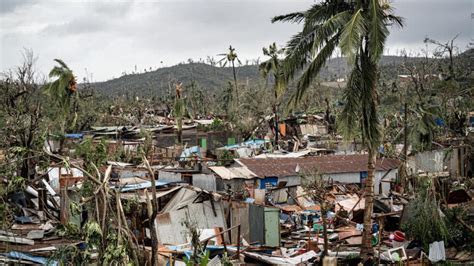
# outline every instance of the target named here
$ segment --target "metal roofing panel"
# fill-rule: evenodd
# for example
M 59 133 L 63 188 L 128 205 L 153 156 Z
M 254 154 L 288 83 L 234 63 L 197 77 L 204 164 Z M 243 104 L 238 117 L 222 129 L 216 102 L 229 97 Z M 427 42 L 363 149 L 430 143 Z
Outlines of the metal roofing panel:
M 244 167 L 233 167 L 215 166 L 211 166 L 213 167 L 208 167 L 216 174 L 223 179 L 229 180 L 231 179 L 238 178 L 251 179 L 257 176 L 255 174 Z

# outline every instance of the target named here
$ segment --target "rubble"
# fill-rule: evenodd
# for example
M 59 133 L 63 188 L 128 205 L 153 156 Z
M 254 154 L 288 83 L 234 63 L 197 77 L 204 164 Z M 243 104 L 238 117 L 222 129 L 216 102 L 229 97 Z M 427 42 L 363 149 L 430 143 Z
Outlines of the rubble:
M 160 262 L 179 265 L 191 260 L 209 260 L 210 265 L 219 265 L 223 259 L 233 263 L 291 264 L 325 263 L 332 265 L 357 261 L 362 245 L 363 216 L 366 204 L 365 184 L 367 155 L 363 153 L 355 154 L 326 155 L 325 148 L 309 147 L 296 151 L 273 151 L 270 141 L 256 139 L 215 149 L 217 154 L 226 151 L 232 152 L 238 158 L 220 159 L 202 146 L 170 146 L 166 153 L 154 148 L 136 164 L 131 160 L 124 162 L 106 155 L 101 165 L 65 157 L 46 151 L 51 160 L 45 171 L 17 192 L 8 194 L 8 205 L 16 209 L 7 226 L 0 231 L 0 262 L 5 263 L 31 263 L 55 265 L 62 250 L 87 250 L 89 262 L 96 260 L 101 252 L 107 252 L 107 243 L 112 243 L 117 250 L 126 246 L 120 256 L 128 254 L 130 262 L 137 264 L 154 259 Z M 381 263 L 395 263 L 404 262 L 412 264 L 429 261 L 433 263 L 449 260 L 459 262 L 472 261 L 473 255 L 464 239 L 472 239 L 474 208 L 472 182 L 459 176 L 454 183 L 446 183 L 453 171 L 436 165 L 420 164 L 424 157 L 434 156 L 437 162 L 441 153 L 433 152 L 427 155 L 418 155 L 411 160 L 410 190 L 400 192 L 398 188 L 401 160 L 394 158 L 378 158 L 376 166 L 374 212 L 372 216 L 372 243 L 374 259 Z M 471 236 L 463 235 L 425 243 L 410 231 L 405 232 L 402 225 L 414 218 L 415 213 L 407 207 L 418 198 L 422 180 L 426 181 L 442 219 L 454 219 L 458 225 L 455 232 L 471 232 Z M 80 137 L 122 136 L 106 143 L 114 146 L 113 150 L 124 149 L 137 154 L 143 142 L 136 139 L 140 129 L 132 127 L 98 127 Z M 325 126 L 304 124 L 299 127 L 303 133 L 320 137 L 327 133 Z M 172 130 L 170 126 L 146 128 L 154 133 Z M 199 120 L 199 125 L 208 125 L 211 121 Z M 321 177 L 322 183 L 315 183 L 315 176 Z M 195 125 L 187 125 L 183 129 L 195 129 Z M 105 238 L 110 227 L 114 233 Z M 89 191 L 86 197 L 83 190 Z

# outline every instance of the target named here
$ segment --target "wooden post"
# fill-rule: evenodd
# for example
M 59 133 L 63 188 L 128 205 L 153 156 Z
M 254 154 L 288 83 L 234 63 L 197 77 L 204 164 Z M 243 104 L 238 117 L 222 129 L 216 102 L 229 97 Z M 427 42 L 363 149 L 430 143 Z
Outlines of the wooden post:
M 239 223 L 238 228 L 238 232 L 237 247 L 237 257 L 240 258 L 240 249 L 241 233 L 241 226 Z
M 39 211 L 44 211 L 46 203 L 46 201 L 44 199 L 46 195 L 45 194 L 45 189 L 43 188 L 39 188 L 37 189 L 38 193 L 38 205 Z
M 381 247 L 382 238 L 383 222 L 384 217 L 379 217 L 379 224 L 378 241 L 378 265 L 381 265 L 380 251 Z
M 143 160 L 150 174 L 150 179 L 152 187 L 151 186 L 152 194 L 152 210 L 153 210 L 151 215 L 149 215 L 149 227 L 151 236 L 152 252 L 152 258 L 151 265 L 158 265 L 158 253 L 157 255 L 158 249 L 158 235 L 155 226 L 155 222 L 158 212 L 157 200 L 156 191 L 156 185 L 155 174 L 150 165 L 146 157 L 147 156 L 143 156 Z
M 61 198 L 60 199 L 60 220 L 61 224 L 65 225 L 69 223 L 69 201 L 67 193 L 68 183 L 67 177 L 63 177 L 61 174 L 61 167 L 59 167 L 59 174 L 60 194 Z

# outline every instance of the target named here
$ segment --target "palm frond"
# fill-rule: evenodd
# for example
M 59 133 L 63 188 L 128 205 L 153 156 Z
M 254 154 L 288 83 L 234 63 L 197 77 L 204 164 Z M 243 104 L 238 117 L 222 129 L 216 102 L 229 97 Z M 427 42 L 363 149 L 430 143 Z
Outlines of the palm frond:
M 320 47 L 325 42 L 335 34 L 339 33 L 344 26 L 348 23 L 351 18 L 351 14 L 350 11 L 343 11 L 331 17 L 318 27 L 316 29 L 315 35 L 315 39 L 313 43 L 313 51 L 317 51 Z
M 286 57 L 284 60 L 284 69 L 288 79 L 292 79 L 296 73 L 304 68 L 304 67 L 309 61 L 311 57 L 311 51 L 313 44 L 315 33 L 313 32 L 305 35 L 302 31 L 292 37 L 292 39 L 288 42 L 286 52 Z
M 54 59 L 54 61 L 56 61 L 61 67 L 66 69 L 69 70 L 70 70 L 68 66 L 60 59 Z
M 340 14 L 340 13 L 351 12 L 353 11 L 353 4 L 348 1 L 325 1 L 325 2 L 318 4 L 313 5 L 312 7 L 305 12 L 305 24 L 311 26 L 318 25 L 327 21 Z
M 285 15 L 281 15 L 273 17 L 271 21 L 272 23 L 279 22 L 284 22 L 299 23 L 304 20 L 305 16 L 304 12 L 293 12 L 295 13 L 290 13 Z
M 361 60 L 361 69 L 363 85 L 361 87 L 361 96 L 360 100 L 361 104 L 362 127 L 362 136 L 364 140 L 371 149 L 376 149 L 380 143 L 382 134 L 381 133 L 379 119 L 377 115 L 377 111 L 378 97 L 376 88 L 377 76 L 377 64 L 374 64 L 371 59 L 368 59 L 362 55 Z
M 343 32 L 342 30 L 340 45 L 342 53 L 348 57 L 351 65 L 354 61 L 355 55 L 357 52 L 361 42 L 361 39 L 364 34 L 366 30 L 366 24 L 364 20 L 363 14 L 363 10 L 360 8 L 354 13 L 348 23 L 344 27 Z
M 313 59 L 300 78 L 299 78 L 295 94 L 295 103 L 299 102 L 309 86 L 316 77 L 320 70 L 325 64 L 327 60 L 331 57 L 337 44 L 338 37 L 340 36 L 336 35 L 329 40 L 326 44 L 319 52 L 315 58 Z
M 339 127 L 342 132 L 343 137 L 347 140 L 351 139 L 354 135 L 355 130 L 359 127 L 360 117 L 359 113 L 360 107 L 360 102 L 362 87 L 361 89 L 361 84 L 363 84 L 361 70 L 356 66 L 352 71 L 350 75 L 343 95 L 343 99 L 345 103 L 342 111 L 339 118 Z
M 405 25 L 404 24 L 405 19 L 403 17 L 397 16 L 390 14 L 389 13 L 386 17 L 386 19 L 389 23 L 398 27 L 401 28 Z
M 368 47 L 370 50 L 370 58 L 373 63 L 377 63 L 383 53 L 385 42 L 389 32 L 385 23 L 385 16 L 382 10 L 378 0 L 371 0 L 369 5 L 370 23 L 368 32 L 369 38 L 368 43 Z

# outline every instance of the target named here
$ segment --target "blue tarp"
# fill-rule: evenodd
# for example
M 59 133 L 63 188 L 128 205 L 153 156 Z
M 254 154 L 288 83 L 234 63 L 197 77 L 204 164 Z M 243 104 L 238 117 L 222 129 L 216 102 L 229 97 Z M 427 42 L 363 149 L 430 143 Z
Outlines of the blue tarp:
M 185 159 L 192 156 L 196 156 L 201 157 L 200 147 L 198 146 L 194 146 L 183 150 L 180 156 L 180 159 L 178 160 L 182 161 L 187 160 Z
M 25 253 L 14 251 L 12 251 L 8 253 L 4 253 L 3 255 L 13 259 L 24 260 L 30 261 L 38 264 L 45 265 L 55 266 L 58 265 L 57 261 L 51 260 L 47 258 L 37 256 L 33 256 Z
M 70 134 L 65 134 L 66 139 L 67 138 L 76 139 L 82 139 L 84 135 L 85 134 L 79 133 L 72 133 Z
M 241 147 L 257 148 L 261 148 L 265 143 L 270 142 L 269 140 L 255 139 L 254 140 L 250 140 L 237 144 L 231 145 L 227 145 L 223 147 L 226 149 L 233 149 Z
M 444 126 L 446 125 L 444 120 L 443 119 L 438 117 L 438 118 L 435 119 L 435 123 L 439 126 Z

